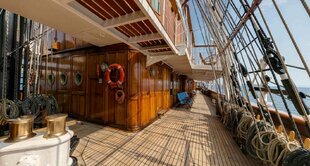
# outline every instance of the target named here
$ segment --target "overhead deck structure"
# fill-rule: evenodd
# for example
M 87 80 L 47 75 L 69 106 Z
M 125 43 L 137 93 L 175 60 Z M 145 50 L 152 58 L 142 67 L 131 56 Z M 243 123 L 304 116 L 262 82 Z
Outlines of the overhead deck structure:
M 177 72 L 188 76 L 196 80 L 212 80 L 214 75 L 210 66 L 204 65 L 195 65 L 192 60 L 193 56 L 192 48 L 194 44 L 192 39 L 192 35 L 188 28 L 189 24 L 187 20 L 188 14 L 184 13 L 182 9 L 181 2 L 173 0 L 169 3 L 161 3 L 163 10 L 169 10 L 173 9 L 178 11 L 171 12 L 167 12 L 160 16 L 154 10 L 151 6 L 148 0 L 88 0 L 30 0 L 26 2 L 15 0 L 4 0 L 0 2 L 0 6 L 8 10 L 66 33 L 97 46 L 105 46 L 123 42 L 147 56 L 147 66 L 162 61 L 173 68 Z M 218 69 L 217 75 L 221 75 L 221 68 Z M 36 10 L 32 10 L 35 6 Z

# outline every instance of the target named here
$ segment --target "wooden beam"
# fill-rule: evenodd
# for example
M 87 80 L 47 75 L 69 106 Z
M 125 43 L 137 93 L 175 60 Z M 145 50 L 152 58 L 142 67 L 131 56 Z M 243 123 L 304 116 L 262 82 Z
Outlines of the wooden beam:
M 142 47 L 141 51 L 142 50 L 153 50 L 162 49 L 169 48 L 169 46 L 165 44 L 163 45 L 158 45 L 146 47 Z
M 128 24 L 144 20 L 148 19 L 147 18 L 143 13 L 142 11 L 138 11 L 136 12 L 135 12 L 121 16 L 110 19 L 109 19 L 105 21 L 101 24 L 104 28 L 108 28 L 117 27 L 119 26 Z
M 163 56 L 167 55 L 167 56 L 176 54 L 172 51 L 164 51 L 162 52 L 150 53 L 151 56 Z
M 168 58 L 170 56 L 164 55 L 160 56 L 157 56 L 153 57 L 149 56 L 148 55 L 146 65 L 147 67 L 152 65 L 156 63 L 164 60 Z
M 213 44 L 215 45 L 194 45 L 194 47 L 217 47 L 217 45 Z
M 151 33 L 153 34 L 142 35 L 134 37 L 132 37 L 128 38 L 128 43 L 136 43 L 145 41 L 156 40 L 162 39 L 162 36 L 158 33 Z

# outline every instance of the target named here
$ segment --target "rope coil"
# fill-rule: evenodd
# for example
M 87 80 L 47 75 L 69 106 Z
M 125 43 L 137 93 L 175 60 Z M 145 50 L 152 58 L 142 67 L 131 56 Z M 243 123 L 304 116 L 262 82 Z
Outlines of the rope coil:
M 297 141 L 293 141 L 291 142 L 287 141 L 283 134 L 278 134 L 277 137 L 270 141 L 268 147 L 267 146 L 268 156 L 268 161 L 273 165 L 277 166 L 282 164 L 283 159 L 287 157 L 288 155 L 288 154 L 297 149 L 301 147 L 300 146 Z
M 18 107 L 17 106 L 13 101 L 6 99 L 1 99 L 0 102 L 0 111 L 1 115 L 0 116 L 5 119 L 13 119 L 18 117 L 19 115 Z

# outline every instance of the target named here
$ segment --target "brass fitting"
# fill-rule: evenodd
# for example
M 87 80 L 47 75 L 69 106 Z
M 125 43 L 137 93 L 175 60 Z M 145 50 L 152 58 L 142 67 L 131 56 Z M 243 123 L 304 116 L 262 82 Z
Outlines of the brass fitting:
M 37 134 L 33 133 L 33 126 L 34 116 L 30 115 L 28 116 L 23 116 L 19 118 L 15 119 L 9 119 L 8 122 L 10 126 L 10 134 L 9 138 L 6 139 L 5 142 L 16 142 L 30 138 L 36 135 Z
M 45 118 L 47 123 L 47 132 L 44 136 L 44 138 L 53 138 L 58 137 L 67 133 L 66 128 L 65 130 L 66 124 L 66 122 L 67 114 L 54 114 L 56 115 L 52 115 L 48 116 Z

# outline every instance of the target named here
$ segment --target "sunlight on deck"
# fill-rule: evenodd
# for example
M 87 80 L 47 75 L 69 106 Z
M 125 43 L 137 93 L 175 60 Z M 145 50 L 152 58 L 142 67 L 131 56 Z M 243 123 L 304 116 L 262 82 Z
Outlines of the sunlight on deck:
M 129 133 L 109 127 L 105 127 L 88 123 L 77 124 L 74 120 L 67 123 L 70 127 L 81 139 L 79 144 L 73 155 L 77 157 L 79 161 L 79 165 L 167 165 L 218 165 L 223 166 L 256 165 L 253 160 L 243 154 L 233 140 L 229 131 L 224 128 L 218 117 L 215 116 L 215 110 L 209 98 L 207 98 L 200 94 L 197 94 L 191 111 L 171 110 L 162 117 L 143 130 L 137 133 Z

